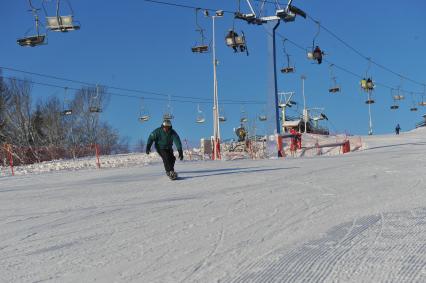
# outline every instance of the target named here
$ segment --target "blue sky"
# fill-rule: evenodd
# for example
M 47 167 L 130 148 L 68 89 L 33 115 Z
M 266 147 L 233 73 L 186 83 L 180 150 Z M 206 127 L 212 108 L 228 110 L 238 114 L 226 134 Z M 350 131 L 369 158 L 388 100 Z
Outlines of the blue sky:
M 81 30 L 65 34 L 49 32 L 49 45 L 33 48 L 22 48 L 15 43 L 34 23 L 25 0 L 1 2 L 0 11 L 2 41 L 0 43 L 0 66 L 87 82 L 160 93 L 166 96 L 110 90 L 115 93 L 145 96 L 144 104 L 152 116 L 149 122 L 142 124 L 138 121 L 141 103 L 139 99 L 113 96 L 102 117 L 135 143 L 138 138 L 146 138 L 150 131 L 160 125 L 162 115 L 167 105 L 167 94 L 171 95 L 172 100 L 183 99 L 177 96 L 186 96 L 212 99 L 213 93 L 212 54 L 192 54 L 190 49 L 199 39 L 195 26 L 194 10 L 154 4 L 143 1 L 129 1 L 71 0 L 76 18 L 81 24 Z M 403 8 L 400 1 L 340 1 L 334 0 L 312 1 L 296 0 L 292 3 L 302 9 L 354 48 L 386 67 L 416 81 L 426 83 L 425 67 L 426 21 L 424 14 L 426 2 L 419 0 L 406 1 Z M 343 91 L 339 94 L 327 93 L 331 82 L 327 61 L 319 66 L 306 59 L 305 52 L 288 42 L 286 48 L 296 66 L 297 73 L 288 75 L 278 74 L 279 91 L 296 91 L 295 100 L 302 103 L 300 75 L 306 75 L 305 90 L 308 107 L 323 107 L 330 120 L 329 127 L 332 132 L 347 132 L 353 134 L 366 134 L 368 130 L 368 110 L 365 102 L 366 94 L 360 90 L 358 78 L 334 67 L 334 74 Z M 236 31 L 245 31 L 250 55 L 236 54 L 224 44 L 224 36 L 233 23 L 232 15 L 226 14 L 224 18 L 217 19 L 217 42 L 219 101 L 268 101 L 271 78 L 270 25 L 254 26 L 235 20 Z M 392 103 L 390 90 L 378 85 L 373 95 L 377 103 L 372 108 L 374 133 L 391 133 L 398 122 L 404 130 L 412 129 L 425 112 L 420 106 L 418 112 L 409 112 L 412 102 L 409 92 L 404 95 L 408 98 L 400 103 L 399 111 L 391 111 L 389 107 Z M 183 138 L 193 141 L 212 135 L 212 104 L 199 104 L 206 116 L 206 124 L 195 124 L 198 103 L 172 101 L 174 119 L 173 124 Z M 365 74 L 369 63 L 322 29 L 316 41 L 327 54 L 326 59 L 361 76 Z M 220 104 L 229 120 L 221 125 L 222 138 L 234 137 L 233 128 L 238 127 L 242 108 L 253 121 L 261 111 L 274 112 L 263 104 Z M 298 18 L 292 23 L 280 23 L 279 34 L 307 49 L 318 29 L 313 21 Z M 377 82 L 397 88 L 400 84 L 405 90 L 421 93 L 424 88 L 373 65 L 368 71 Z M 225 0 L 169 0 L 175 3 L 233 11 L 237 10 L 237 1 Z M 78 88 L 82 85 L 10 71 L 4 68 L 3 75 L 7 77 L 15 76 L 40 82 Z M 54 95 L 62 97 L 63 89 L 35 86 L 34 93 L 37 99 Z M 278 68 L 286 64 L 282 46 L 282 38 L 277 37 Z M 200 17 L 200 23 L 205 28 L 209 43 L 211 39 L 211 19 Z M 256 121 L 258 132 L 264 132 L 267 126 Z M 274 13 L 273 6 L 268 6 L 269 15 Z M 416 95 L 414 99 L 421 100 L 422 95 Z M 243 11 L 248 7 L 241 1 Z M 35 5 L 40 6 L 40 1 L 34 0 Z

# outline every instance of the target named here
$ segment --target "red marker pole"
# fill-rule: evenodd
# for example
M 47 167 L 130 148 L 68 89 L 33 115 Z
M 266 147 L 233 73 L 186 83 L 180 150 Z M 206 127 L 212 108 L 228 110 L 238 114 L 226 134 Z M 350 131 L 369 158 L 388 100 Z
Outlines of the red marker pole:
M 8 154 L 9 161 L 12 174 L 13 177 L 14 175 L 13 158 L 13 156 L 11 150 L 12 150 L 11 145 L 6 144 L 5 147 L 6 150 Z
M 99 152 L 99 145 L 97 144 L 95 144 L 95 150 L 97 162 L 96 162 L 98 169 L 100 169 L 100 165 Z

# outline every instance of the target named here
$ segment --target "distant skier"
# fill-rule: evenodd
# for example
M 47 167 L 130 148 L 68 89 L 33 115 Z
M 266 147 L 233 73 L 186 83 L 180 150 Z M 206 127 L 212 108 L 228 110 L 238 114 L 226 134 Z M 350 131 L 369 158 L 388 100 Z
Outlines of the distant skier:
M 399 135 L 401 128 L 399 124 L 398 123 L 395 129 L 396 136 L 397 135 Z
M 149 136 L 147 143 L 146 150 L 146 154 L 149 154 L 152 144 L 155 143 L 155 147 L 158 154 L 161 156 L 167 176 L 173 180 L 177 178 L 177 174 L 174 170 L 174 167 L 176 159 L 173 153 L 173 143 L 175 144 L 179 154 L 179 159 L 183 161 L 183 154 L 181 141 L 179 136 L 173 128 L 170 120 L 164 120 L 161 126 L 153 131 Z

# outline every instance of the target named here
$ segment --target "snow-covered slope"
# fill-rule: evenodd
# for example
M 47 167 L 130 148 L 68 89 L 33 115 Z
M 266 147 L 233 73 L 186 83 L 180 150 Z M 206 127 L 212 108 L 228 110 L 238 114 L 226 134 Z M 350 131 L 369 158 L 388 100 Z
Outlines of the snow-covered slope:
M 53 173 L 0 178 L 0 282 L 357 282 L 426 282 L 426 187 L 424 174 L 426 162 L 426 132 L 424 128 L 399 135 L 363 137 L 365 151 L 336 156 L 273 160 L 255 160 L 178 162 L 176 168 L 182 179 L 175 181 L 168 180 L 160 163 L 154 161 L 151 166 L 135 165 L 128 168 L 112 168 L 97 170 L 64 171 Z

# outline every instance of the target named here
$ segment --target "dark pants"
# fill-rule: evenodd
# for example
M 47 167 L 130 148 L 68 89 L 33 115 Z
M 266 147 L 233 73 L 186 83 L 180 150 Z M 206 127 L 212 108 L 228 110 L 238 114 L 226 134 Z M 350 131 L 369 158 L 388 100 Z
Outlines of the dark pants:
M 160 149 L 159 148 L 158 153 L 161 157 L 163 161 L 164 167 L 166 171 L 167 172 L 174 171 L 174 166 L 176 159 L 173 153 L 173 150 L 169 149 Z

